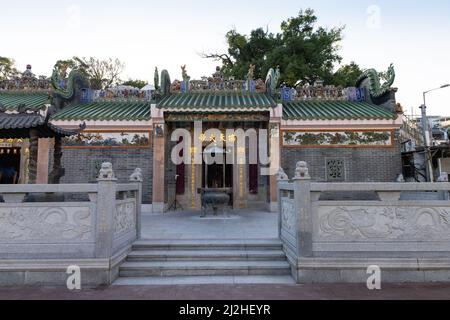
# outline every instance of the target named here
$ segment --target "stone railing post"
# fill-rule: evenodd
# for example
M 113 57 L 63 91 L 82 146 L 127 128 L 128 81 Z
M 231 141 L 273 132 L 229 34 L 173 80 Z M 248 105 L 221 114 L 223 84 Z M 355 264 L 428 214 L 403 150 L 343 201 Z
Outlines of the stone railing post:
M 306 162 L 301 161 L 297 163 L 295 174 L 293 180 L 295 188 L 294 196 L 296 205 L 298 209 L 297 230 L 297 251 L 296 253 L 298 257 L 312 257 L 312 234 L 313 230 L 312 221 L 311 194 L 311 179 Z
M 114 230 L 114 217 L 116 210 L 116 189 L 117 179 L 115 178 L 111 163 L 103 163 L 97 180 L 98 182 L 98 191 L 96 213 L 97 227 L 96 250 L 95 254 L 97 258 L 110 258 L 112 254 L 112 246 Z
M 284 170 L 280 167 L 278 172 L 276 176 L 275 176 L 277 183 L 276 182 L 277 187 L 278 215 L 278 235 L 281 240 L 282 232 L 282 201 L 283 193 L 282 195 L 283 190 L 281 190 L 280 185 L 282 183 L 289 183 L 289 179 L 287 175 Z
M 138 190 L 136 195 L 135 196 L 136 201 L 135 205 L 136 211 L 136 226 L 137 238 L 140 239 L 141 237 L 141 219 L 142 197 L 142 181 L 143 183 L 142 171 L 140 168 L 136 168 L 133 174 L 130 176 L 129 181 L 138 185 Z

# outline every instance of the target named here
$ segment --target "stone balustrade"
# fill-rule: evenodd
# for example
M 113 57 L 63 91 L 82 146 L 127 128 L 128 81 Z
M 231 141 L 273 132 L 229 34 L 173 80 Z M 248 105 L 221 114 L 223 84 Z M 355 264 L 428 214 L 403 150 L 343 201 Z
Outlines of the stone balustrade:
M 66 285 L 66 271 L 69 266 L 76 265 L 81 268 L 81 278 L 84 285 L 94 286 L 111 283 L 118 275 L 118 267 L 131 249 L 131 245 L 140 235 L 140 225 L 142 190 L 142 177 L 138 168 L 130 178 L 130 182 L 126 184 L 118 184 L 109 163 L 106 175 L 99 177 L 97 184 L 25 185 L 0 185 L 0 194 L 4 201 L 0 206 L 0 285 Z M 86 201 L 65 201 L 67 195 L 86 194 Z
M 449 197 L 450 183 L 317 183 L 311 182 L 305 162 L 299 164 L 296 175 L 290 183 L 283 171 L 279 176 L 279 232 L 295 278 L 299 282 L 356 282 L 365 283 L 368 277 L 366 273 L 369 266 L 376 265 L 380 267 L 385 282 L 415 282 L 450 281 L 450 204 Z

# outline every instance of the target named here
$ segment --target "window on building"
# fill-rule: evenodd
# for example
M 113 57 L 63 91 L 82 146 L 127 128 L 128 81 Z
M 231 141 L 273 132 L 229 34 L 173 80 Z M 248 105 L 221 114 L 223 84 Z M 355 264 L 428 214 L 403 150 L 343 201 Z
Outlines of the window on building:
M 326 159 L 326 177 L 327 181 L 332 182 L 344 181 L 346 180 L 346 176 L 345 163 L 344 159 L 333 159 L 329 158 L 331 159 Z

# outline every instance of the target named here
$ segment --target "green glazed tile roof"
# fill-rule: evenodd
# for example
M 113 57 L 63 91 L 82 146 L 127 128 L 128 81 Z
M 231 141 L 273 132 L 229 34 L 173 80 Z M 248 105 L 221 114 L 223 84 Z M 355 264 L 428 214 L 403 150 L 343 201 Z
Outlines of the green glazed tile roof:
M 38 109 L 42 107 L 46 104 L 50 104 L 50 98 L 49 93 L 43 92 L 24 92 L 4 91 L 0 91 L 0 104 L 7 108 L 5 109 L 12 110 L 16 110 L 19 105 L 23 104 L 27 107 L 31 109 Z
M 207 109 L 210 111 L 214 111 L 214 109 L 225 109 L 245 111 L 249 109 L 265 109 L 276 106 L 276 102 L 268 95 L 261 93 L 233 92 L 196 92 L 192 93 L 188 93 L 172 94 L 163 98 L 158 104 L 158 108 L 171 109 L 177 109 L 181 111 L 186 110 L 202 110 Z
M 0 113 L 0 133 L 3 138 L 28 138 L 30 134 L 29 129 L 34 128 L 38 129 L 39 137 L 46 138 L 54 137 L 58 135 L 63 137 L 78 134 L 85 127 L 80 127 L 79 129 L 71 130 L 64 129 L 47 122 L 46 117 L 37 113 L 22 113 L 16 114 Z
M 81 104 L 70 106 L 59 112 L 51 118 L 53 120 L 72 121 L 70 120 L 79 121 L 146 121 L 151 119 L 151 107 L 149 102 L 123 102 L 111 101 L 109 102 L 94 102 Z
M 395 119 L 396 115 L 378 106 L 365 102 L 337 101 L 322 101 L 306 101 L 284 102 L 283 105 L 283 119 L 286 120 L 382 120 Z

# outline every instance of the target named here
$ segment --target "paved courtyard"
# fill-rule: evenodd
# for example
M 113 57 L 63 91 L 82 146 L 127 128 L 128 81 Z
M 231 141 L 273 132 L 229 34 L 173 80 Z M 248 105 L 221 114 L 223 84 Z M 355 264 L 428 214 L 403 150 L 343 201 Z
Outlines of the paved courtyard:
M 60 288 L 0 288 L 0 299 L 24 299 L 43 300 L 47 299 L 66 300 L 75 300 L 79 299 L 98 300 L 118 299 L 129 300 L 370 300 L 450 300 L 450 284 L 386 284 L 380 291 L 369 291 L 364 284 L 337 284 L 325 285 L 321 284 L 301 285 L 216 285 L 164 286 L 112 286 L 107 288 L 83 290 L 78 292 Z
M 170 239 L 174 240 L 181 239 L 267 239 L 278 238 L 278 214 L 264 211 L 248 210 L 239 210 L 235 211 L 229 211 L 229 216 L 225 217 L 221 212 L 217 217 L 209 215 L 204 218 L 200 218 L 200 212 L 184 211 L 171 212 L 159 215 L 143 214 L 142 221 L 142 233 L 141 235 L 143 239 Z

